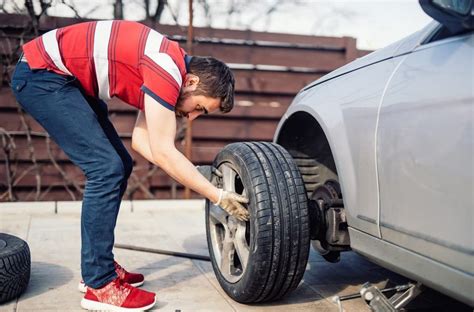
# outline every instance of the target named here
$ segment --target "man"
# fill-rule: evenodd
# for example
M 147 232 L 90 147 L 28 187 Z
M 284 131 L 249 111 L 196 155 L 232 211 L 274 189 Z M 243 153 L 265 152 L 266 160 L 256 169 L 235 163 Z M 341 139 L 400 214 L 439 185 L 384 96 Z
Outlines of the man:
M 174 42 L 140 23 L 125 21 L 100 21 L 77 24 L 51 31 L 23 45 L 23 55 L 16 68 L 12 80 L 12 87 L 19 104 L 39 122 L 73 162 L 83 170 L 87 179 L 83 200 L 81 219 L 81 270 L 84 283 L 79 288 L 87 292 L 81 302 L 83 308 L 95 310 L 134 311 L 150 309 L 155 303 L 155 294 L 133 287 L 143 284 L 143 275 L 126 272 L 115 260 L 112 251 L 114 240 L 114 229 L 121 199 L 127 185 L 127 180 L 132 170 L 132 160 L 108 118 L 105 101 L 115 96 L 140 110 L 132 136 L 132 148 L 151 162 L 160 167 L 174 179 L 204 196 L 241 221 L 248 220 L 248 212 L 241 204 L 249 201 L 244 197 L 215 187 L 175 148 L 176 116 L 194 119 L 203 114 L 231 111 L 233 104 L 234 79 L 230 70 L 224 63 L 209 57 L 190 57 Z

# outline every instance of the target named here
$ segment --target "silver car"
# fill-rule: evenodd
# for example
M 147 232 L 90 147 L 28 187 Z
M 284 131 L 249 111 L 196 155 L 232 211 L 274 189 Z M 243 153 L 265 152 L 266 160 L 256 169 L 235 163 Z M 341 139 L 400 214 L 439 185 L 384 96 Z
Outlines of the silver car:
M 240 302 L 259 302 L 277 299 L 297 287 L 306 267 L 309 243 L 330 262 L 337 262 L 341 251 L 353 250 L 381 265 L 451 296 L 470 305 L 474 305 L 474 238 L 473 227 L 474 187 L 474 134 L 474 69 L 473 0 L 420 0 L 421 7 L 435 20 L 421 30 L 402 40 L 357 60 L 321 78 L 301 90 L 279 123 L 273 143 L 251 142 L 228 145 L 216 158 L 214 165 L 222 171 L 224 177 L 214 177 L 214 184 L 246 195 L 251 199 L 248 208 L 251 214 L 249 223 L 237 221 L 209 202 L 206 211 L 208 242 L 215 273 L 222 287 L 231 297 Z

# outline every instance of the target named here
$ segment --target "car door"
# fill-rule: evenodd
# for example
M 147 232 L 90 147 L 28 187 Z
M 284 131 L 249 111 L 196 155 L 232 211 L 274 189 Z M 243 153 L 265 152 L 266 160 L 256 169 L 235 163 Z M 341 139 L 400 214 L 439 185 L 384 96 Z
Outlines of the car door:
M 406 55 L 390 81 L 381 106 L 377 134 L 377 161 L 380 191 L 380 228 L 383 239 L 456 269 L 472 274 L 474 265 L 471 258 L 474 253 L 473 242 L 474 170 L 473 166 L 474 70 L 474 39 L 473 32 L 450 36 L 441 36 L 445 29 L 438 27 L 436 36 Z

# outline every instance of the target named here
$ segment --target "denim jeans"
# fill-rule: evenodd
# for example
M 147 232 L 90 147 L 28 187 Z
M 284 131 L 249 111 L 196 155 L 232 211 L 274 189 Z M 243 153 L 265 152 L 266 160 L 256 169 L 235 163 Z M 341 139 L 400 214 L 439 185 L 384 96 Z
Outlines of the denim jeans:
M 132 160 L 109 119 L 107 107 L 103 101 L 86 96 L 79 83 L 74 77 L 61 75 L 45 70 L 31 70 L 26 62 L 18 62 L 12 78 L 12 88 L 17 100 L 26 112 L 30 114 L 48 133 L 67 155 L 73 163 L 81 168 L 87 179 L 84 192 L 81 216 L 81 270 L 84 283 L 93 288 L 98 288 L 116 278 L 113 251 L 115 226 L 122 196 L 126 188 L 128 178 L 132 170 Z

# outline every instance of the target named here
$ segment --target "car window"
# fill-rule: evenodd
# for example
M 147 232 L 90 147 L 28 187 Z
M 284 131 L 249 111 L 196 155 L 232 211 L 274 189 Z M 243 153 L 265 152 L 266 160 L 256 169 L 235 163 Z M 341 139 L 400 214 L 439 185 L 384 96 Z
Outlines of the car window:
M 433 4 L 434 4 L 444 9 L 445 9 L 457 12 L 459 14 L 465 15 L 466 14 L 471 10 L 471 1 L 467 0 L 468 1 L 458 0 L 433 0 Z
M 429 37 L 422 43 L 426 44 L 437 41 L 447 38 L 458 36 L 468 33 L 473 32 L 473 30 L 464 30 L 460 32 L 452 33 L 446 26 L 440 25 L 433 31 L 433 32 L 431 36 L 427 36 Z

